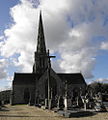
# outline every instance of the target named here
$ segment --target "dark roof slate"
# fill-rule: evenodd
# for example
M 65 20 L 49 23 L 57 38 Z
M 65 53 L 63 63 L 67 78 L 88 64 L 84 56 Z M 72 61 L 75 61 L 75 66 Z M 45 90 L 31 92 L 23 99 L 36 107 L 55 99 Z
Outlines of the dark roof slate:
M 68 84 L 86 84 L 86 83 L 82 74 L 80 73 L 59 73 L 57 74 L 64 83 L 67 79 Z
M 35 84 L 36 77 L 37 78 L 39 78 L 39 75 L 38 74 L 30 73 L 15 73 L 14 76 L 13 84 L 16 85 L 22 85 L 26 84 L 24 85 L 31 84 Z M 57 74 L 64 83 L 67 79 L 68 84 L 86 84 L 86 83 L 82 74 L 80 73 L 57 73 Z
M 26 84 L 24 85 L 31 84 L 35 84 L 35 80 L 37 76 L 38 78 L 38 75 L 33 73 L 15 73 L 14 76 L 13 84 L 16 85 L 20 84 L 18 85 L 23 85 Z

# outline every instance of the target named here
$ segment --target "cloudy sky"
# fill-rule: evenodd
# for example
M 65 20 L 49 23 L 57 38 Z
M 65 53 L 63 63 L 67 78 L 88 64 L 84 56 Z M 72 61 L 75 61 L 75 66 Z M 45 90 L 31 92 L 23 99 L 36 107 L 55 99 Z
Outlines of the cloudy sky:
M 0 90 L 6 89 L 10 88 L 13 77 L 15 72 L 32 72 L 34 52 L 36 50 L 37 38 L 37 30 L 38 28 L 39 12 L 41 8 L 42 12 L 44 27 L 46 43 L 47 48 L 49 48 L 51 54 L 56 55 L 56 59 L 52 60 L 52 66 L 56 72 L 61 72 L 70 73 L 81 72 L 86 80 L 87 84 L 93 81 L 108 82 L 108 0 L 39 0 L 41 1 L 35 0 L 0 0 Z

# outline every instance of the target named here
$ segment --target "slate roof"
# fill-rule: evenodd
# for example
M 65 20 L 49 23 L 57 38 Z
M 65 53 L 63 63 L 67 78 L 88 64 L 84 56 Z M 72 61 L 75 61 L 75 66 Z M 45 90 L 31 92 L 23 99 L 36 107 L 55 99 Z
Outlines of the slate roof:
M 14 76 L 13 84 L 16 85 L 22 85 L 26 84 L 24 85 L 31 84 L 35 84 L 36 77 L 39 78 L 39 75 L 38 74 L 30 73 L 15 73 Z M 86 84 L 85 80 L 84 79 L 84 78 L 81 73 L 57 73 L 57 74 L 64 83 L 67 79 L 68 84 Z
M 37 76 L 38 78 L 38 75 L 33 73 L 15 73 L 14 76 L 13 84 L 16 85 L 22 85 L 26 84 L 24 85 L 31 84 L 35 84 L 35 80 Z
M 85 84 L 86 86 L 86 83 L 84 79 L 84 78 L 81 73 L 59 73 L 57 74 L 64 83 L 67 79 L 68 84 Z

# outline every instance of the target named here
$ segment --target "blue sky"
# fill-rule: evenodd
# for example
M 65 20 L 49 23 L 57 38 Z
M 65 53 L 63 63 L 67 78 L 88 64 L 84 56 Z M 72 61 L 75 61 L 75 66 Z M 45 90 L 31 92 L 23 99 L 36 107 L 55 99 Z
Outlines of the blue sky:
M 107 74 L 108 70 L 108 66 L 107 62 L 108 58 L 108 51 L 102 51 L 98 54 L 100 55 L 96 57 L 96 64 L 95 68 L 93 72 L 95 76 L 95 78 L 98 78 L 96 79 L 103 77 L 103 78 L 107 78 L 108 76 L 108 72 Z
M 2 32 L 8 25 L 11 21 L 10 13 L 9 12 L 11 7 L 12 7 L 18 3 L 20 1 L 18 0 L 1 0 L 0 3 L 0 17 L 1 15 L 0 24 L 0 32 Z
M 51 53 L 57 56 L 55 60 L 52 60 L 52 65 L 56 72 L 82 72 L 87 82 L 89 83 L 93 81 L 108 82 L 108 61 L 107 63 L 108 55 L 108 29 L 107 31 L 108 25 L 108 15 L 107 10 L 108 2 L 104 0 L 100 3 L 99 0 L 90 0 L 86 1 L 82 0 L 68 0 L 68 2 L 65 0 L 54 1 L 46 0 L 41 0 L 40 4 L 35 0 L 0 0 L 0 17 L 1 15 L 0 24 L 0 73 L 1 71 L 0 78 L 0 85 L 1 89 L 7 88 L 11 86 L 11 82 L 13 78 L 14 72 L 31 72 L 32 70 L 34 51 L 35 51 L 37 34 L 38 22 L 39 11 L 41 8 L 43 15 L 44 27 L 47 47 L 50 49 Z M 76 6 L 80 5 L 80 7 Z
M 1 15 L 0 20 L 0 35 L 1 37 L 4 33 L 4 30 L 9 27 L 9 23 L 10 25 L 12 21 L 11 20 L 10 12 L 9 12 L 11 7 L 12 7 L 18 3 L 20 1 L 18 0 L 1 0 L 0 3 L 0 17 Z M 7 88 L 8 89 L 10 85 L 9 86 L 9 82 L 10 81 L 6 80 L 6 77 L 5 79 L 1 79 L 0 82 L 1 89 Z M 9 68 L 8 68 L 7 72 L 8 70 L 8 75 L 13 75 L 14 67 L 12 68 L 13 67 Z M 2 57 L 4 56 L 0 56 L 0 59 L 4 58 Z

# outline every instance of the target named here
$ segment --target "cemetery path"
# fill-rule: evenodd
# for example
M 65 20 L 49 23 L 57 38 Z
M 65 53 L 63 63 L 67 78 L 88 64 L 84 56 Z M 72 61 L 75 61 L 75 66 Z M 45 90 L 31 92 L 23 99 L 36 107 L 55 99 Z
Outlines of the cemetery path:
M 13 106 L 7 105 L 5 107 L 4 106 L 0 112 L 0 120 L 57 120 L 55 119 L 59 120 L 59 115 L 51 111 L 45 110 L 40 109 L 33 106 L 23 105 L 17 105 Z
M 7 105 L 1 110 L 0 111 L 0 120 L 69 120 L 67 119 L 72 120 L 108 120 L 108 113 L 97 113 L 96 115 L 90 116 L 81 117 L 67 118 L 62 117 L 58 115 L 58 114 L 51 111 L 45 110 L 40 109 L 33 106 L 21 105 L 9 106 L 11 105 Z

